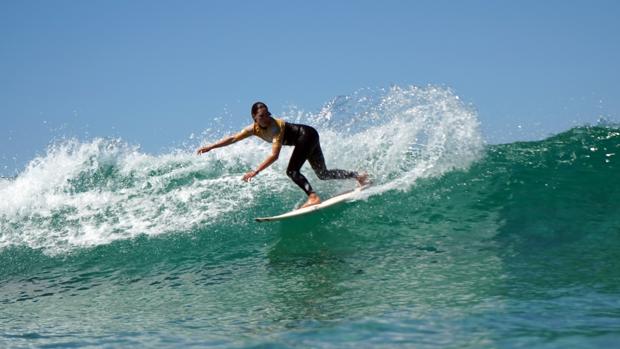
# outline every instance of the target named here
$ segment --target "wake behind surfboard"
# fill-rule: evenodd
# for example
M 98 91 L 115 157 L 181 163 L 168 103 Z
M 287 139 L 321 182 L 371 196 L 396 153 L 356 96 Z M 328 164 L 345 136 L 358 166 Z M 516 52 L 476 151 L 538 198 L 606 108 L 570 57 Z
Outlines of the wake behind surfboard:
M 294 210 L 277 216 L 256 218 L 254 219 L 258 222 L 278 221 L 283 220 L 289 219 L 295 217 L 306 215 L 343 202 L 349 201 L 356 197 L 361 191 L 369 187 L 369 185 L 364 185 L 353 190 L 339 194 L 318 204 L 307 207 Z

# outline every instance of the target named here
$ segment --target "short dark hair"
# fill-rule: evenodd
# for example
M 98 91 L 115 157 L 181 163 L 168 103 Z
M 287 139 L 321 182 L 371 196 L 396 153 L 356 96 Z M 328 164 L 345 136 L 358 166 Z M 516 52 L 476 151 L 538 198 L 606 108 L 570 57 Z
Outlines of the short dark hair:
M 252 105 L 251 112 L 252 117 L 254 117 L 261 106 L 265 107 L 265 108 L 267 111 L 268 116 L 271 116 L 271 114 L 266 104 L 262 102 L 258 101 L 260 102 L 256 102 Z

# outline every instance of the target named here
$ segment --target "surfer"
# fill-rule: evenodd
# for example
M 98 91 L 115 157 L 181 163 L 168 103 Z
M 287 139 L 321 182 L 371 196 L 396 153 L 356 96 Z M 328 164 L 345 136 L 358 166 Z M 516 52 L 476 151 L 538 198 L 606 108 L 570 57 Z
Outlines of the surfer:
M 309 196 L 303 207 L 319 204 L 321 200 L 300 170 L 303 164 L 307 159 L 319 180 L 355 178 L 360 185 L 365 185 L 368 180 L 367 174 L 337 169 L 327 169 L 319 141 L 319 134 L 312 126 L 291 123 L 272 117 L 266 104 L 259 102 L 252 104 L 251 113 L 254 123 L 248 126 L 235 135 L 229 136 L 215 143 L 198 149 L 197 154 L 205 153 L 215 148 L 227 146 L 253 135 L 258 137 L 272 144 L 272 152 L 257 168 L 246 173 L 242 179 L 247 182 L 268 167 L 278 159 L 282 145 L 295 146 L 287 168 L 287 175 Z

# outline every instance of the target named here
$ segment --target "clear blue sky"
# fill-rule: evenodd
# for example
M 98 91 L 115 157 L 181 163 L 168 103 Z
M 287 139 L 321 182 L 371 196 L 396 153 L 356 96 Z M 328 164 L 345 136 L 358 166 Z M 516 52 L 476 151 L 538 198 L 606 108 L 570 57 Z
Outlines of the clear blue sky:
M 463 100 L 477 107 L 485 136 L 491 142 L 531 139 L 596 120 L 602 115 L 616 122 L 620 111 L 620 2 L 614 1 L 160 1 L 2 1 L 0 7 L 0 175 L 12 175 L 43 150 L 55 136 L 120 137 L 131 144 L 140 144 L 145 152 L 158 153 L 186 141 L 191 133 L 199 134 L 215 117 L 225 116 L 233 126 L 249 122 L 248 108 L 256 99 L 266 101 L 276 114 L 289 104 L 313 112 L 335 96 L 349 94 L 361 88 L 435 84 L 452 88 Z

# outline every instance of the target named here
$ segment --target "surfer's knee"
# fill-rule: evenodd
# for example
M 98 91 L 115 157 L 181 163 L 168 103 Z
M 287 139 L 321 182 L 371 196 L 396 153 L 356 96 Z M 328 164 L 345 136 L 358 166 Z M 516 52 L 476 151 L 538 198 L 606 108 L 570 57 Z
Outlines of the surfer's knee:
M 320 180 L 325 180 L 329 179 L 328 172 L 324 170 L 317 170 L 319 171 L 315 171 L 315 173 Z
M 289 178 L 293 179 L 295 178 L 299 175 L 299 171 L 287 169 L 286 173 Z

